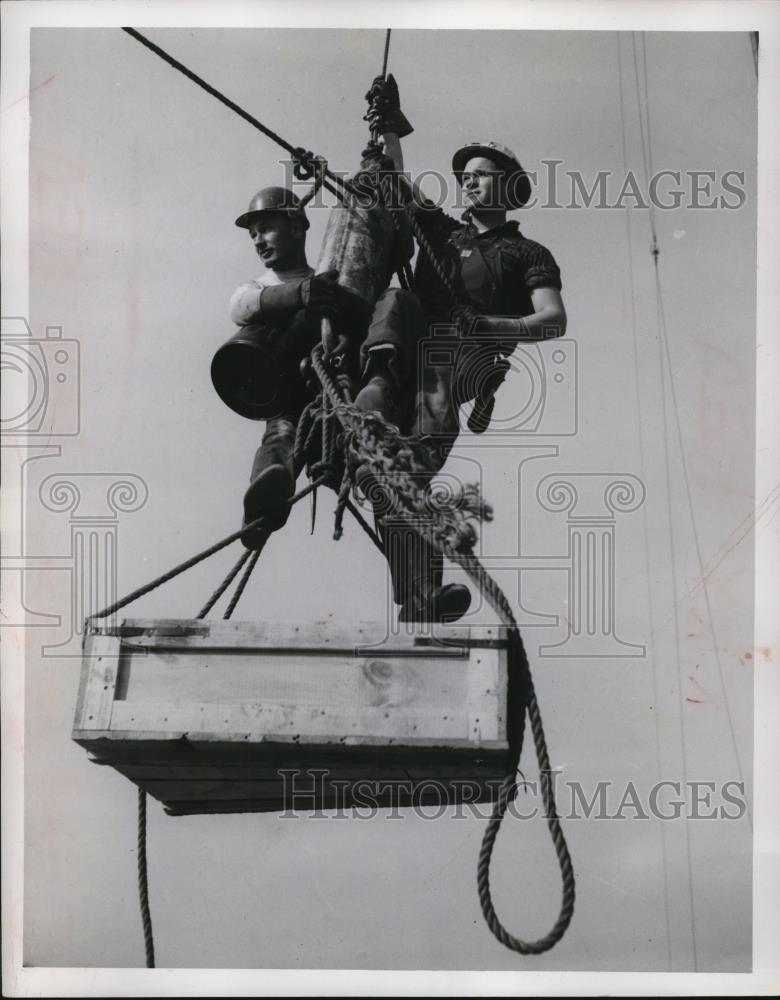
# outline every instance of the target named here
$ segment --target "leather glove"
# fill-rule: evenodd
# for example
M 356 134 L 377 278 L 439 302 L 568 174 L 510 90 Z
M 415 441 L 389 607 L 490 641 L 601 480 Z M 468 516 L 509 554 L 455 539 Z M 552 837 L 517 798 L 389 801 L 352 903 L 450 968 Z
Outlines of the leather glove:
M 336 269 L 304 279 L 300 284 L 300 302 L 305 309 L 319 316 L 326 316 L 330 318 L 335 318 L 339 316 L 343 292 L 338 283 L 339 273 Z
M 259 302 L 260 308 L 260 318 L 270 325 L 289 320 L 301 307 L 301 299 L 300 282 L 293 281 L 266 287 L 262 289 Z
M 381 133 L 396 133 L 400 139 L 415 131 L 401 110 L 399 93 L 397 84 L 393 75 L 389 74 L 386 78 L 379 76 L 375 78 L 366 96 L 369 106 L 369 110 L 366 117 L 372 130 Z

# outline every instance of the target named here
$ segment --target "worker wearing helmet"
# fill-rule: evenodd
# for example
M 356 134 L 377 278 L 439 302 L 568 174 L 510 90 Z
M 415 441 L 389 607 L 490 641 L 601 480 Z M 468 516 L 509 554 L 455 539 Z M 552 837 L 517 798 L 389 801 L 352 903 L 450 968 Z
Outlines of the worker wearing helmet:
M 413 403 L 413 392 L 399 390 L 410 383 L 411 372 L 401 367 L 401 361 L 414 358 L 414 344 L 424 332 L 424 317 L 419 302 L 411 293 L 393 287 L 381 294 L 370 317 L 365 316 L 355 296 L 338 284 L 339 271 L 333 270 L 317 275 L 307 262 L 305 241 L 309 223 L 299 200 L 288 188 L 268 187 L 258 192 L 235 224 L 247 231 L 265 269 L 258 277 L 237 287 L 231 298 L 228 312 L 239 331 L 217 351 L 212 363 L 212 380 L 219 395 L 232 409 L 246 417 L 266 420 L 264 435 L 254 458 L 249 486 L 244 497 L 244 526 L 259 520 L 258 526 L 243 533 L 242 540 L 249 549 L 262 544 L 266 532 L 279 529 L 286 523 L 295 486 L 294 444 L 299 417 L 313 395 L 304 376 L 311 349 L 320 341 L 322 317 L 328 317 L 346 345 L 348 368 L 361 371 L 364 390 L 356 401 L 360 409 L 388 409 L 392 396 L 392 420 Z M 388 343 L 388 331 L 393 342 L 413 345 L 400 352 Z
M 509 367 L 507 359 L 519 342 L 548 339 L 565 334 L 566 315 L 561 295 L 560 269 L 548 248 L 523 236 L 516 221 L 506 219 L 509 212 L 522 208 L 531 196 L 531 181 L 513 151 L 500 143 L 490 141 L 468 143 L 454 152 L 451 167 L 462 189 L 465 211 L 462 220 L 456 220 L 431 204 L 415 185 L 409 185 L 409 213 L 420 227 L 457 295 L 456 303 L 424 250 L 418 253 L 414 286 L 428 321 L 428 335 L 417 345 L 417 396 L 411 420 L 402 428 L 429 444 L 435 469 L 441 469 L 460 432 L 458 412 L 462 403 L 472 403 L 468 428 L 479 434 L 489 427 L 495 393 Z M 385 97 L 386 118 L 372 123 L 383 136 L 385 154 L 391 158 L 396 171 L 403 172 L 403 159 L 398 134 L 394 129 L 400 107 L 395 82 L 389 80 Z M 442 592 L 443 560 L 431 550 L 422 554 L 419 563 L 429 565 L 428 578 L 419 589 L 423 596 Z M 470 596 L 466 588 L 451 584 L 446 590 L 453 620 L 468 611 Z M 389 559 L 394 582 L 412 572 L 408 561 Z M 397 539 L 394 548 L 403 552 L 409 544 Z M 380 77 L 373 86 L 384 86 Z M 419 538 L 414 544 L 426 547 Z
M 246 416 L 266 420 L 265 431 L 253 463 L 249 487 L 244 498 L 244 525 L 261 518 L 261 526 L 245 533 L 241 540 L 251 549 L 264 540 L 263 530 L 277 530 L 286 522 L 295 485 L 293 455 L 297 421 L 311 396 L 298 367 L 319 339 L 321 316 L 337 317 L 343 300 L 336 270 L 317 276 L 306 260 L 306 232 L 310 225 L 297 197 L 284 187 L 267 187 L 258 192 L 251 200 L 248 210 L 236 219 L 235 225 L 246 230 L 265 269 L 258 277 L 239 286 L 230 298 L 229 315 L 240 331 L 216 353 L 212 366 L 212 377 L 218 393 L 232 408 Z

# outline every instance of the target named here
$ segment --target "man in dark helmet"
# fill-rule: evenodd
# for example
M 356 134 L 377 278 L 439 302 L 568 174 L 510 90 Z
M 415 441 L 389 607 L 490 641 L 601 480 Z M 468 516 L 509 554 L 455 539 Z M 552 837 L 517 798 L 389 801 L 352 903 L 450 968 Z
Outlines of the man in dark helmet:
M 263 530 L 277 530 L 286 522 L 295 485 L 293 455 L 296 427 L 302 411 L 311 396 L 298 367 L 319 339 L 321 316 L 337 317 L 342 297 L 336 270 L 317 276 L 306 260 L 306 232 L 310 225 L 298 198 L 284 187 L 267 187 L 258 192 L 235 224 L 248 232 L 265 269 L 257 278 L 238 287 L 230 299 L 229 317 L 240 328 L 238 334 L 216 354 L 212 367 L 213 382 L 222 398 L 243 415 L 266 420 L 265 431 L 253 463 L 250 484 L 244 498 L 244 524 L 263 518 L 261 528 L 246 532 L 241 540 L 252 549 L 263 539 Z M 267 362 L 258 364 L 257 358 L 265 358 Z
M 457 305 L 424 251 L 419 250 L 415 272 L 415 291 L 424 308 L 429 331 L 417 346 L 417 396 L 411 419 L 402 429 L 429 444 L 434 469 L 442 468 L 459 434 L 459 405 L 471 403 L 468 426 L 474 433 L 483 433 L 489 426 L 495 394 L 509 368 L 508 358 L 519 343 L 563 336 L 566 326 L 559 269 L 549 249 L 521 235 L 517 222 L 507 220 L 508 212 L 524 207 L 531 195 L 531 181 L 513 152 L 497 142 L 471 142 L 456 150 L 451 166 L 464 194 L 465 213 L 459 222 L 428 201 L 416 185 L 408 184 L 408 211 L 428 240 L 457 293 Z M 392 577 L 409 576 L 411 564 L 424 567 L 427 578 L 417 583 L 422 607 L 430 595 L 445 592 L 451 619 L 464 615 L 471 603 L 467 588 L 455 584 L 442 589 L 443 561 L 422 538 L 395 540 L 396 551 L 419 551 L 412 560 L 389 559 Z M 384 87 L 385 118 L 372 122 L 383 135 L 384 151 L 398 172 L 403 172 L 403 159 L 396 122 L 400 105 L 395 81 L 376 79 L 373 87 Z

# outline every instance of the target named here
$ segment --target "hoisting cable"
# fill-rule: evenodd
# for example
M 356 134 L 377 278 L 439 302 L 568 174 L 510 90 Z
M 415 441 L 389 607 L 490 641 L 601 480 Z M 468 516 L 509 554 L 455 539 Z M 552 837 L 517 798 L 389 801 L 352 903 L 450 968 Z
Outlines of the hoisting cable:
M 228 574 L 196 616 L 196 619 L 203 619 L 227 589 L 235 577 L 242 568 L 251 554 L 251 550 L 247 549 L 243 553 Z
M 177 565 L 168 571 L 109 606 L 87 617 L 87 626 L 94 619 L 101 619 L 109 617 L 129 604 L 150 592 L 206 559 L 238 539 L 249 529 L 262 527 L 263 518 L 261 517 L 234 532 L 187 560 Z M 292 506 L 323 483 L 326 479 L 322 478 L 307 485 L 287 502 Z M 208 611 L 229 584 L 233 574 L 206 609 Z
M 177 70 L 288 152 L 296 165 L 296 176 L 303 180 L 316 175 L 316 157 L 302 147 L 295 147 L 204 80 L 164 50 L 134 28 L 122 27 L 125 32 L 158 56 L 170 66 Z M 351 184 L 344 178 L 332 172 L 328 167 L 324 167 L 323 174 L 352 194 L 357 194 Z M 323 186 L 333 194 L 340 198 L 342 193 L 323 178 Z

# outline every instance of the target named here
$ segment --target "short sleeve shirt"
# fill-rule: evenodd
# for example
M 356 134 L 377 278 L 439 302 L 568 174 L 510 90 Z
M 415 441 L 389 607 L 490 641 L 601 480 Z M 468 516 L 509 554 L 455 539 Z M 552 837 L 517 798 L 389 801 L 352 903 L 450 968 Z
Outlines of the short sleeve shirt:
M 432 205 L 416 209 L 415 217 L 458 292 L 458 298 L 486 315 L 524 316 L 535 312 L 531 299 L 531 292 L 542 287 L 562 288 L 560 270 L 553 256 L 546 247 L 523 236 L 516 222 L 511 221 L 482 233 L 469 223 L 460 223 Z M 415 287 L 428 317 L 432 319 L 448 317 L 453 302 L 425 252 L 421 250 L 415 272 Z

